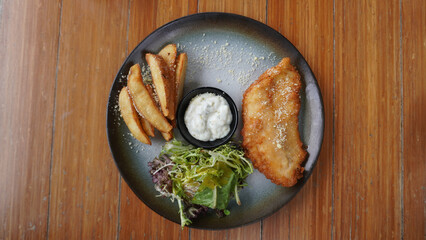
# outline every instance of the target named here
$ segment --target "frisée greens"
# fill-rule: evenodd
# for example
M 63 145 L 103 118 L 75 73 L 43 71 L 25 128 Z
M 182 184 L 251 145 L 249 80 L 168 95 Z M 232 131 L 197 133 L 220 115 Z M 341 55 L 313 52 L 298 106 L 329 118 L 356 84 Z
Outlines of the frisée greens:
M 177 200 L 179 207 L 179 211 L 182 227 L 191 224 L 191 220 L 208 211 L 209 208 L 215 210 L 219 216 L 229 215 L 227 208 L 230 198 L 234 197 L 239 206 L 241 203 L 237 192 L 245 185 L 245 178 L 254 171 L 251 164 L 244 156 L 244 152 L 232 144 L 226 144 L 212 150 L 208 150 L 188 145 L 174 139 L 166 143 L 161 152 L 160 156 L 148 163 L 155 187 L 160 196 L 169 197 L 172 201 Z

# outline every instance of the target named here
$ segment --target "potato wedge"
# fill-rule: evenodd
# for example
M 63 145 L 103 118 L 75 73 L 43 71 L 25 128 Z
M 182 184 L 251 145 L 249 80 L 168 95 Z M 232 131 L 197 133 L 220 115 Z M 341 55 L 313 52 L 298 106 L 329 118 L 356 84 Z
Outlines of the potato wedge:
M 177 49 L 176 44 L 169 44 L 163 48 L 158 54 L 158 55 L 164 59 L 169 68 L 169 71 L 170 81 L 175 83 L 176 82 L 176 73 Z M 173 114 L 175 115 L 178 104 L 175 100 L 174 105 L 174 110 Z M 176 87 L 177 85 L 175 84 L 175 89 L 172 94 L 174 94 L 174 98 L 172 95 L 172 99 L 176 99 Z
M 155 136 L 154 129 L 154 127 L 150 124 L 148 120 L 146 120 L 143 116 L 139 115 L 139 119 L 144 130 L 147 135 L 153 137 Z
M 126 87 L 123 87 L 119 95 L 119 106 L 121 114 L 127 126 L 134 137 L 141 142 L 146 144 L 151 145 L 151 142 L 148 136 L 143 129 L 143 128 L 139 120 L 139 116 L 135 108 L 134 108 L 132 100 L 130 96 Z
M 175 109 L 174 105 L 175 99 L 175 82 L 171 79 L 168 66 L 164 59 L 160 56 L 148 53 L 145 57 L 150 68 L 153 81 L 160 104 L 164 116 L 171 120 L 175 119 L 174 109 Z
M 185 79 L 186 75 L 187 61 L 188 61 L 187 54 L 185 53 L 180 53 L 177 59 L 176 76 L 176 105 L 176 109 L 182 97 L 184 84 Z
M 139 64 L 134 64 L 130 69 L 128 77 L 128 86 L 129 92 L 132 98 L 137 111 L 157 129 L 163 132 L 169 132 L 173 128 L 157 107 L 153 99 L 150 95 L 144 84 L 142 79 L 141 70 Z
M 161 108 L 159 104 L 158 96 L 157 96 L 153 87 L 151 84 L 148 84 L 144 86 L 146 87 L 146 88 L 151 97 L 154 101 L 154 102 L 159 109 L 160 111 L 161 109 Z
M 177 50 L 176 44 L 169 44 L 163 48 L 158 54 L 160 56 L 164 59 L 168 66 L 170 70 L 174 72 L 176 68 L 176 64 Z
M 177 127 L 177 123 L 175 118 L 174 120 L 171 120 L 170 122 L 173 128 L 176 128 Z
M 146 85 L 146 87 L 151 96 L 154 100 L 156 103 L 158 108 L 161 109 L 160 104 L 159 106 L 158 98 L 156 96 L 153 88 L 152 85 Z M 166 141 L 170 141 L 173 137 L 173 130 L 172 130 L 168 132 L 162 132 L 160 131 L 163 137 Z M 175 124 L 175 120 L 172 120 L 172 126 L 175 127 L 173 124 L 174 122 Z
M 173 139 L 173 131 L 171 131 L 166 133 L 162 132 L 161 133 L 163 137 L 166 141 L 169 141 Z

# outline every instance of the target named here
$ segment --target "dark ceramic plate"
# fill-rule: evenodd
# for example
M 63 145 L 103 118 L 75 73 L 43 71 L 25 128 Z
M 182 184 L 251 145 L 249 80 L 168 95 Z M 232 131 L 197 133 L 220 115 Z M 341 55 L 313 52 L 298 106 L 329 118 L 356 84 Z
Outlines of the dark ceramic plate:
M 302 142 L 306 145 L 309 156 L 304 165 L 304 176 L 294 187 L 286 188 L 273 184 L 257 171 L 247 178 L 248 186 L 241 190 L 240 197 L 243 205 L 239 206 L 232 200 L 229 206 L 230 215 L 220 219 L 213 214 L 206 215 L 194 221 L 191 227 L 209 229 L 221 229 L 235 227 L 257 221 L 272 214 L 291 200 L 307 181 L 312 172 L 318 157 L 323 139 L 324 119 L 322 97 L 316 80 L 308 64 L 296 48 L 282 35 L 266 25 L 252 19 L 237 15 L 222 13 L 202 13 L 184 17 L 164 25 L 145 38 L 132 52 L 123 64 L 116 77 L 112 86 L 107 107 L 107 134 L 111 151 L 121 175 L 137 196 L 149 207 L 162 216 L 179 224 L 178 205 L 165 198 L 158 198 L 149 174 L 147 163 L 160 153 L 161 148 L 165 143 L 158 131 L 150 146 L 141 144 L 131 136 L 120 115 L 118 107 L 118 97 L 120 89 L 126 84 L 126 76 L 130 67 L 136 63 L 141 64 L 143 70 L 148 68 L 143 56 L 148 52 L 157 52 L 168 43 L 176 43 L 179 51 L 188 53 L 188 68 L 184 91 L 184 95 L 195 88 L 207 86 L 223 89 L 229 94 L 236 104 L 240 114 L 243 93 L 265 70 L 275 65 L 284 57 L 289 57 L 301 75 L 304 87 L 301 93 L 301 110 L 299 116 L 299 126 Z M 240 132 L 242 125 L 241 120 L 233 137 L 235 141 L 241 140 Z M 183 140 L 176 128 L 174 132 L 177 139 Z M 144 79 L 151 77 L 145 70 Z

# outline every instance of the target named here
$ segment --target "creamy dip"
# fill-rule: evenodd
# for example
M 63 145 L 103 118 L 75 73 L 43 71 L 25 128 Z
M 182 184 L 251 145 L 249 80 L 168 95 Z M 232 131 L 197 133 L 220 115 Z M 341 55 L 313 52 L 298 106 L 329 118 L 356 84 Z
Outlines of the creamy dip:
M 198 95 L 192 99 L 184 115 L 184 122 L 190 134 L 196 139 L 202 141 L 213 141 L 224 137 L 230 132 L 230 124 L 232 120 L 232 115 L 227 101 L 221 96 L 216 95 L 212 93 L 205 93 Z

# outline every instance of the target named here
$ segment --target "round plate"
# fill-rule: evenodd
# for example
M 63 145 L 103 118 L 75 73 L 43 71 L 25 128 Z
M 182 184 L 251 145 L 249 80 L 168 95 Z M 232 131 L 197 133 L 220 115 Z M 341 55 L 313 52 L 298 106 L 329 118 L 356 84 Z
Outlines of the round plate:
M 301 76 L 303 87 L 301 94 L 301 108 L 299 116 L 299 129 L 302 141 L 307 148 L 309 155 L 304 164 L 305 174 L 294 187 L 288 188 L 275 185 L 257 171 L 247 178 L 248 185 L 240 191 L 241 207 L 232 200 L 228 208 L 232 214 L 220 219 L 214 214 L 209 214 L 194 220 L 190 227 L 209 229 L 221 229 L 235 227 L 254 222 L 272 214 L 292 199 L 308 179 L 312 172 L 318 157 L 322 143 L 324 126 L 324 118 L 322 98 L 317 82 L 308 64 L 296 48 L 281 34 L 264 24 L 249 18 L 237 15 L 224 13 L 200 13 L 175 20 L 159 28 L 143 40 L 130 54 L 121 67 L 111 88 L 107 110 L 107 133 L 110 148 L 116 164 L 122 176 L 133 191 L 145 204 L 160 215 L 176 223 L 180 223 L 177 203 L 165 198 L 158 197 L 149 173 L 147 163 L 157 156 L 165 142 L 158 131 L 152 141 L 152 146 L 144 145 L 132 137 L 120 115 L 118 105 L 119 92 L 126 83 L 126 77 L 130 67 L 138 62 L 142 68 L 145 81 L 151 77 L 144 57 L 147 52 L 156 53 L 167 44 L 176 42 L 179 52 L 186 52 L 188 56 L 187 72 L 184 89 L 184 95 L 195 88 L 207 86 L 226 90 L 236 104 L 240 114 L 243 93 L 264 71 L 278 64 L 283 57 L 289 57 Z M 233 137 L 236 141 L 241 141 L 242 120 Z M 174 132 L 176 139 L 183 140 L 176 128 Z

